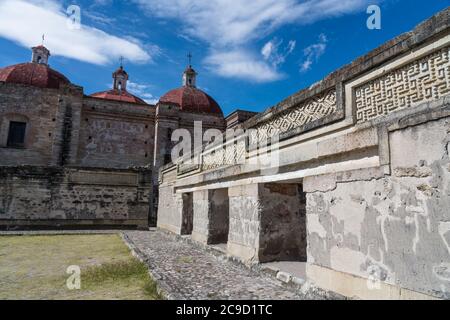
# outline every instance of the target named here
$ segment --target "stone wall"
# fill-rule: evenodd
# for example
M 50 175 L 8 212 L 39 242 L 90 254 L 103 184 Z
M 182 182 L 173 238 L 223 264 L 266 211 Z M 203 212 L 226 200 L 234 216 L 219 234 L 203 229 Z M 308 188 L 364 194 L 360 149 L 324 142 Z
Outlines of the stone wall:
M 97 167 L 120 168 L 126 168 L 134 166 L 144 166 L 152 164 L 154 148 L 155 130 L 154 120 L 155 114 L 155 107 L 147 105 L 140 105 L 90 98 L 86 97 L 83 102 L 83 108 L 80 125 L 80 137 L 78 157 L 78 164 L 82 166 Z
M 199 242 L 207 244 L 208 243 L 209 229 L 210 215 L 212 208 L 211 209 L 212 204 L 210 200 L 210 190 L 201 190 L 193 192 L 193 201 L 194 223 L 192 235 L 192 238 Z
M 143 228 L 148 226 L 149 204 L 149 198 L 151 194 L 151 171 L 76 168 L 44 167 L 0 167 L 0 227 L 4 228 L 27 227 L 102 227 L 118 227 L 122 226 Z
M 250 262 L 258 262 L 259 258 L 259 240 L 261 209 L 259 198 L 258 200 L 259 188 L 257 184 L 233 187 L 229 188 L 229 217 L 230 221 L 229 225 L 228 252 L 235 257 L 240 257 L 243 261 Z
M 170 158 L 172 149 L 179 142 L 173 142 L 172 139 L 174 130 L 181 129 L 187 130 L 190 133 L 192 149 L 203 146 L 203 135 L 206 130 L 211 129 L 215 129 L 222 131 L 226 129 L 226 124 L 222 115 L 195 113 L 181 111 L 178 106 L 163 104 L 158 104 L 157 110 L 156 129 L 156 142 L 154 158 L 154 162 L 155 174 L 159 171 L 160 168 L 174 160 Z M 196 132 L 194 129 L 195 122 L 201 123 L 202 128 L 202 132 Z M 196 135 L 198 136 L 199 146 L 194 145 Z M 154 178 L 157 179 L 157 173 Z
M 174 184 L 170 182 L 172 181 L 176 175 L 176 171 L 165 175 L 164 185 L 159 188 L 158 216 L 157 222 L 157 226 L 160 228 L 166 229 L 178 234 L 182 233 L 183 200 L 182 194 L 174 193 L 175 189 Z
M 0 83 L 0 165 L 59 165 L 76 157 L 77 131 L 72 134 L 65 134 L 65 129 L 78 126 L 82 97 L 82 90 L 74 86 L 69 86 L 58 89 L 44 89 L 21 85 Z M 7 141 L 10 121 L 17 121 L 27 123 L 25 138 L 25 144 L 23 148 L 7 148 Z
M 370 174 L 363 180 L 357 176 L 350 177 L 347 182 L 329 183 L 330 177 L 315 177 L 307 191 L 308 251 L 308 261 L 313 264 L 365 278 L 375 277 L 385 283 L 436 296 L 450 298 L 450 151 L 450 117 L 412 126 L 391 132 L 389 136 L 392 175 L 370 178 Z M 328 190 L 318 190 L 311 187 L 329 185 Z M 309 177 L 304 182 L 309 186 Z

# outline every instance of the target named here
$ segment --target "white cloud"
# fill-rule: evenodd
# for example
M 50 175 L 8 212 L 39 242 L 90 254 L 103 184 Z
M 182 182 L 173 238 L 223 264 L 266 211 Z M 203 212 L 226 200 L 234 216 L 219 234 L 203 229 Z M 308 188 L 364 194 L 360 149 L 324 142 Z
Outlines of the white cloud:
M 305 60 L 301 63 L 300 68 L 300 72 L 305 72 L 311 69 L 312 64 L 315 62 L 325 53 L 328 41 L 326 35 L 320 33 L 319 38 L 319 39 L 317 43 L 311 45 L 304 49 L 304 54 Z
M 282 75 L 258 58 L 253 56 L 251 53 L 241 50 L 235 50 L 235 51 L 211 53 L 205 60 L 205 62 L 209 68 L 221 76 L 231 78 L 236 78 L 259 82 L 266 82 L 280 79 Z
M 284 49 L 280 49 L 280 47 L 283 43 L 283 40 L 278 40 L 275 38 L 266 43 L 261 50 L 261 53 L 266 61 L 271 63 L 274 68 L 275 68 L 284 63 L 286 59 L 294 50 L 296 46 L 296 41 L 294 40 L 289 41 L 288 45 Z
M 268 60 L 272 54 L 275 48 L 274 48 L 275 46 L 273 42 L 274 41 L 268 41 L 263 47 L 261 51 L 261 53 L 266 61 L 267 60 Z
M 293 0 L 260 0 L 256 1 L 240 0 L 211 0 L 207 1 L 201 0 L 133 0 L 149 12 L 160 17 L 180 19 L 185 25 L 184 32 L 195 38 L 198 38 L 215 45 L 229 45 L 244 44 L 250 40 L 258 38 L 283 25 L 292 23 L 301 24 L 310 23 L 320 19 L 338 16 L 359 10 L 373 0 L 309 0 L 305 1 Z
M 128 39 L 123 39 L 94 28 L 83 25 L 80 30 L 72 30 L 67 27 L 67 19 L 63 9 L 55 0 L 1 0 L 0 5 L 0 36 L 13 41 L 23 46 L 29 47 L 39 44 L 42 34 L 46 35 L 45 45 L 49 48 L 53 55 L 58 55 L 96 64 L 106 64 L 112 61 L 117 61 L 120 56 L 124 56 L 129 61 L 137 63 L 143 63 L 152 61 L 152 56 L 139 42 Z
M 246 79 L 260 81 L 271 81 L 281 78 L 275 66 L 281 63 L 276 60 L 269 62 L 265 60 L 273 51 L 273 44 L 269 44 L 262 53 L 265 61 L 255 54 L 251 55 L 247 53 L 253 47 L 251 42 L 267 36 L 280 27 L 289 24 L 305 24 L 362 10 L 369 3 L 377 2 L 377 0 L 262 0 L 255 1 L 241 0 L 164 0 L 132 0 L 141 6 L 149 15 L 178 20 L 184 25 L 181 32 L 191 38 L 198 39 L 209 44 L 210 54 L 205 60 L 211 65 L 211 61 L 218 67 L 212 71 L 222 75 L 230 75 L 223 70 L 234 70 L 237 77 L 241 75 Z M 242 51 L 247 51 L 244 61 L 233 61 L 229 60 L 222 62 L 216 61 L 219 54 L 228 57 L 235 55 L 242 58 Z M 249 74 L 251 70 L 260 71 L 253 75 Z M 260 72 L 267 72 L 265 76 Z M 243 69 L 238 71 L 240 65 Z
M 128 91 L 133 94 L 137 96 L 145 101 L 150 104 L 156 104 L 159 100 L 160 99 L 154 96 L 154 95 L 150 93 L 150 88 L 151 90 L 152 86 L 147 84 L 140 84 L 129 81 L 128 80 L 127 89 Z

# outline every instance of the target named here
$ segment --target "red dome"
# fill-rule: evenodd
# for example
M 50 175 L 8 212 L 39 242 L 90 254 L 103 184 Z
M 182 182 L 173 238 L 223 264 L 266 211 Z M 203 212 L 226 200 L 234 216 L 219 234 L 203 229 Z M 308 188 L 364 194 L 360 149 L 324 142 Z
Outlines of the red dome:
M 118 90 L 108 90 L 110 91 L 106 91 L 97 93 L 91 95 L 91 97 L 109 100 L 119 101 L 128 103 L 143 104 L 147 104 L 145 101 L 123 90 L 121 92 Z
M 35 63 L 23 63 L 0 69 L 0 81 L 11 83 L 21 84 L 34 86 L 44 88 L 50 88 L 59 89 L 62 84 L 70 84 L 70 81 L 65 76 L 49 67 L 48 65 Z
M 224 115 L 220 107 L 216 101 L 211 97 L 199 89 L 192 87 L 185 86 L 180 88 L 170 91 L 161 98 L 159 102 L 169 104 L 174 104 L 180 107 L 184 111 L 188 112 L 203 113 L 211 113 Z

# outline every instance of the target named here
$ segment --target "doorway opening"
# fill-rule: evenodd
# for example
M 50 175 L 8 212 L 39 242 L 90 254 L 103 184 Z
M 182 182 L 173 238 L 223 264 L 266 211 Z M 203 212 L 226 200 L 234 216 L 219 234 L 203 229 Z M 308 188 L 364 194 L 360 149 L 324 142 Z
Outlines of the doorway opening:
M 260 243 L 260 262 L 288 261 L 293 261 L 306 262 L 307 248 L 306 219 L 306 194 L 304 193 L 302 184 L 292 183 L 265 183 L 261 191 L 261 206 L 262 204 Z
M 211 200 L 210 221 L 210 226 L 208 243 L 214 245 L 222 245 L 225 247 L 228 242 L 229 228 L 229 203 L 228 188 L 222 189 L 216 189 L 211 191 Z
M 184 193 L 182 196 L 183 205 L 182 208 L 182 216 L 181 235 L 191 235 L 193 231 L 194 206 L 193 203 L 193 193 Z

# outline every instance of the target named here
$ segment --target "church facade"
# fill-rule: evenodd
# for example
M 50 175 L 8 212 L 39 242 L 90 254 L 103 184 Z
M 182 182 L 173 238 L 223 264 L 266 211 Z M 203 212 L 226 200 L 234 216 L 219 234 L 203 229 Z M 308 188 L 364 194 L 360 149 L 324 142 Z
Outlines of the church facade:
M 202 121 L 204 129 L 213 128 L 224 131 L 226 124 L 221 108 L 214 99 L 196 87 L 197 72 L 190 66 L 184 71 L 182 87 L 170 91 L 162 97 L 157 105 L 152 105 L 127 91 L 129 76 L 121 65 L 113 74 L 113 84 L 110 90 L 86 95 L 83 88 L 70 82 L 68 78 L 49 66 L 50 51 L 42 45 L 32 48 L 32 62 L 0 68 L 0 226 L 4 228 L 20 228 L 30 226 L 53 227 L 77 227 L 81 226 L 104 227 L 126 226 L 144 228 L 154 222 L 156 214 L 153 204 L 157 202 L 157 180 L 159 168 L 171 161 L 172 132 L 178 129 L 194 130 L 194 121 Z

